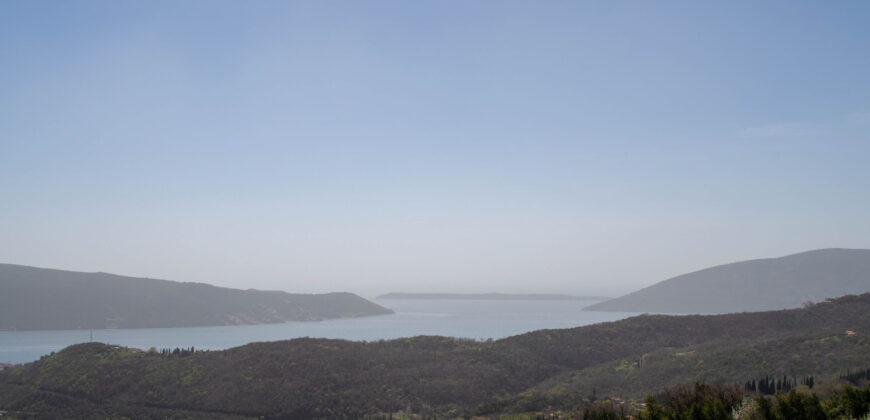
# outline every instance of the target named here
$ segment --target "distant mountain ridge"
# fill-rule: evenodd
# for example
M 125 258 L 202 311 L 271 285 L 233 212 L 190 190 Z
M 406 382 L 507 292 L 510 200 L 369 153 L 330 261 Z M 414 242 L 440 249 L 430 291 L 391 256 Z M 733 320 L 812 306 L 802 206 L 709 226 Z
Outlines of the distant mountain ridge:
M 722 313 L 796 308 L 806 301 L 820 301 L 845 295 L 870 292 L 870 250 L 833 248 L 809 251 L 777 258 L 759 259 L 732 263 L 713 267 L 674 277 L 621 297 L 587 306 L 586 310 L 666 313 Z
M 463 294 L 459 293 L 398 293 L 394 292 L 377 296 L 377 299 L 407 299 L 411 300 L 422 299 L 445 300 L 604 300 L 610 298 L 594 296 L 575 296 L 559 294 L 516 294 L 494 293 Z
M 0 330 L 24 330 L 183 327 L 275 323 L 291 321 L 307 321 L 387 314 L 392 311 L 351 293 L 295 294 L 278 291 L 242 290 L 218 287 L 201 283 L 182 283 L 173 281 L 130 277 L 104 273 L 85 273 L 0 263 Z

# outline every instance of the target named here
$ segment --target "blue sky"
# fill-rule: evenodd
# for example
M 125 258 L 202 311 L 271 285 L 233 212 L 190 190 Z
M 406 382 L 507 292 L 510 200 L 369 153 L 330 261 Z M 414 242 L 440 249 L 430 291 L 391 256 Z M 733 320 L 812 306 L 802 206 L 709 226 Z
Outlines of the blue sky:
M 0 2 L 0 261 L 87 271 L 104 271 L 234 286 L 310 292 L 348 290 L 370 295 L 390 291 L 530 291 L 615 294 L 709 265 L 825 247 L 870 248 L 870 47 L 870 2 L 764 2 L 224 2 L 210 1 L 88 2 Z

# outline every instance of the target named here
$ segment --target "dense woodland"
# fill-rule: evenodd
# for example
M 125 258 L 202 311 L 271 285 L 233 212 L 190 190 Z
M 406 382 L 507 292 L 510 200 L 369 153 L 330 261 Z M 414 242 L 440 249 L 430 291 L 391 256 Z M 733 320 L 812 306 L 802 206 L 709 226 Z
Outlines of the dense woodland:
M 41 360 L 0 374 L 0 409 L 22 413 L 52 413 L 66 417 L 82 413 L 154 413 L 155 418 L 175 410 L 201 417 L 352 418 L 403 413 L 429 418 L 450 418 L 554 411 L 579 412 L 603 400 L 641 401 L 645 396 L 682 383 L 730 383 L 742 391 L 746 382 L 768 377 L 813 378 L 815 391 L 847 380 L 842 376 L 866 370 L 870 362 L 870 294 L 846 297 L 801 309 L 712 316 L 677 316 L 645 315 L 614 322 L 561 330 L 542 330 L 495 341 L 479 341 L 427 336 L 371 342 L 303 338 L 281 342 L 255 343 L 223 351 L 144 351 L 95 343 L 76 345 Z
M 870 411 L 870 387 L 858 388 L 846 385 L 836 391 L 820 394 L 792 389 L 787 392 L 776 393 L 771 396 L 747 394 L 734 385 L 711 385 L 696 383 L 668 388 L 654 396 L 648 396 L 638 405 L 614 404 L 612 400 L 596 403 L 583 410 L 582 420 L 692 420 L 696 419 L 713 420 L 805 420 L 865 419 Z M 582 418 L 575 414 L 566 417 Z

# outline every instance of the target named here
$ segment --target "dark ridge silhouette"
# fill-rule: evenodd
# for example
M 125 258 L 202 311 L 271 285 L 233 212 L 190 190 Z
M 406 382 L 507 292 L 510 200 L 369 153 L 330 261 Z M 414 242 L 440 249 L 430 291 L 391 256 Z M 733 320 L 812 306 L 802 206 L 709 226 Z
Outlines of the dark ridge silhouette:
M 0 264 L 0 330 L 48 330 L 126 328 L 180 327 L 275 323 L 291 321 L 305 321 L 387 314 L 393 312 L 351 293 L 305 294 L 293 294 L 277 291 L 244 290 L 225 288 L 199 283 L 182 283 L 172 281 L 129 277 L 103 273 L 85 273 L 7 264 Z
M 662 313 L 724 313 L 796 308 L 805 303 L 822 301 L 827 298 L 870 292 L 870 250 L 858 249 L 824 249 L 800 253 L 778 258 L 752 260 L 722 265 L 682 275 L 663 281 L 621 297 L 587 306 L 586 310 Z

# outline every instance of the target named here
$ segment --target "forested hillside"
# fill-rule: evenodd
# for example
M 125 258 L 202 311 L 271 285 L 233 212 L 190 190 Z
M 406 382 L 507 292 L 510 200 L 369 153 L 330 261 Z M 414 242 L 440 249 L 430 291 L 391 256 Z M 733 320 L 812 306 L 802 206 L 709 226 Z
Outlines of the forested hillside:
M 500 413 L 580 407 L 606 395 L 639 398 L 672 384 L 699 381 L 740 383 L 767 375 L 798 377 L 813 375 L 820 383 L 837 379 L 839 373 L 867 365 L 870 352 L 870 294 L 845 297 L 803 309 L 741 314 L 700 316 L 640 316 L 620 321 L 562 330 L 543 330 L 495 341 L 484 342 L 441 337 L 422 337 L 373 342 L 356 342 L 322 339 L 302 339 L 249 345 L 218 352 L 146 352 L 94 343 L 74 346 L 44 359 L 0 374 L 0 409 L 71 415 L 89 410 L 120 415 L 135 410 L 180 410 L 204 417 L 219 415 L 249 417 L 268 416 L 284 418 L 352 418 L 400 411 L 429 416 L 489 415 Z
M 273 323 L 291 321 L 305 321 L 384 314 L 393 312 L 351 293 L 305 294 L 293 294 L 277 291 L 241 290 L 217 287 L 200 283 L 184 283 L 162 280 L 128 277 L 104 273 L 87 273 L 0 264 L 0 330 L 43 330 L 121 328 L 180 327 Z

